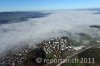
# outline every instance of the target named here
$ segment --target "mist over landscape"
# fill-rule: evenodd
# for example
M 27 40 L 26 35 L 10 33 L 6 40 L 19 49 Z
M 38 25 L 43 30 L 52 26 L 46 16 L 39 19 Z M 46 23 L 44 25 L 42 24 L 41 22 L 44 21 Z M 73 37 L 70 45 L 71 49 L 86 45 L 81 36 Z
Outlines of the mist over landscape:
M 78 34 L 79 33 L 83 33 L 94 38 L 98 37 L 99 39 L 100 35 L 100 17 L 99 11 L 95 10 L 57 10 L 54 11 L 46 11 L 36 12 L 37 14 L 32 14 L 30 18 L 30 15 L 32 13 L 28 13 L 29 15 L 25 15 L 28 17 L 24 17 L 20 20 L 21 17 L 19 17 L 22 12 L 18 15 L 17 13 L 17 17 L 16 14 L 12 15 L 12 13 L 11 13 L 7 15 L 7 12 L 5 15 L 9 17 L 5 18 L 6 19 L 0 18 L 0 54 L 5 51 L 13 47 L 23 45 L 27 45 L 25 44 L 31 45 L 35 45 L 37 42 L 49 39 L 53 37 L 58 37 L 65 36 L 77 38 L 79 37 Z M 98 26 L 99 28 L 95 28 L 94 26 Z M 38 16 L 36 17 L 33 15 L 37 15 L 38 14 Z M 10 18 L 11 15 L 12 19 L 7 19 Z M 4 16 L 3 14 L 5 13 L 2 13 L 3 18 Z M 16 15 L 16 18 L 13 17 L 15 17 Z M 69 35 L 71 34 L 72 36 Z

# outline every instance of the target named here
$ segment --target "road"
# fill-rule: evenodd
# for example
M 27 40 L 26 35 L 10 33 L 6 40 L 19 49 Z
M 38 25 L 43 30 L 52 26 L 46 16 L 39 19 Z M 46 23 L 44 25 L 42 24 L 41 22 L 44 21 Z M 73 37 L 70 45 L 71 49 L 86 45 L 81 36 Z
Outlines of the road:
M 75 52 L 71 55 L 66 57 L 66 60 L 65 60 L 55 66 L 59 66 L 63 64 L 64 63 L 66 63 L 67 59 L 70 59 L 81 53 L 82 53 L 82 52 L 94 47 L 100 46 L 100 44 L 96 45 L 98 44 L 90 46 L 89 46 L 86 48 L 79 50 Z

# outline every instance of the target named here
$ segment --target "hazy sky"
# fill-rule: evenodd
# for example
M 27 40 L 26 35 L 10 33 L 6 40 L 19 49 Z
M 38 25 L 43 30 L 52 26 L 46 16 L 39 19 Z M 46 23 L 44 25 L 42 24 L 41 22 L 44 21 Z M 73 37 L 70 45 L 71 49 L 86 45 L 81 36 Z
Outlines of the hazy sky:
M 0 11 L 19 11 L 34 10 L 44 10 L 59 9 L 68 9 L 83 8 L 99 8 L 100 6 L 100 0 L 0 0 Z

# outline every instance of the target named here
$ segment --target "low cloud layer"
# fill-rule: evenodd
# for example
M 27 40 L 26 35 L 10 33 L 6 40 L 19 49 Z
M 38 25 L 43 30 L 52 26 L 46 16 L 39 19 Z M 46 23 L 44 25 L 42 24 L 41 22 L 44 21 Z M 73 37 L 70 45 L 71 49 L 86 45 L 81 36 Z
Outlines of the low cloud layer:
M 51 14 L 45 17 L 39 18 L 34 18 L 27 20 L 29 21 L 17 23 L 5 24 L 0 26 L 0 53 L 13 47 L 17 45 L 23 45 L 27 44 L 32 45 L 39 41 L 41 41 L 45 39 L 50 39 L 48 38 L 59 36 L 68 35 L 67 32 L 75 34 L 78 33 L 84 33 L 89 35 L 93 37 L 100 36 L 100 30 L 98 29 L 92 28 L 88 26 L 93 25 L 100 25 L 100 14 L 94 14 L 93 15 L 94 11 L 80 11 L 74 10 L 76 11 L 72 10 L 74 11 L 55 11 Z

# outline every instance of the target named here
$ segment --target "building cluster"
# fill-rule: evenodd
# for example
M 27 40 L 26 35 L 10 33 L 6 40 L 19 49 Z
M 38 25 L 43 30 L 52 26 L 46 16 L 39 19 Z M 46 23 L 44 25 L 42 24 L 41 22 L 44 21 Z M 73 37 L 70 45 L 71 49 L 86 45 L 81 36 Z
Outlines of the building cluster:
M 75 50 L 71 44 L 71 42 L 67 40 L 70 40 L 66 37 L 60 37 L 62 38 L 56 37 L 58 38 L 53 38 L 47 41 L 44 41 L 36 45 L 39 46 L 37 47 L 44 49 L 44 52 L 45 50 L 46 54 L 50 54 L 51 52 L 54 56 L 54 57 L 58 58 L 63 57 L 65 57 L 69 55 L 75 51 Z
M 23 47 L 25 48 L 19 47 L 18 49 L 18 47 L 11 50 L 4 52 L 7 54 L 3 56 L 0 58 L 0 66 L 17 66 L 23 63 L 23 62 L 26 58 L 26 55 L 30 52 L 30 48 L 27 46 Z
M 36 46 L 39 48 L 45 49 L 43 50 L 45 51 L 47 55 L 51 53 L 52 53 L 54 57 L 59 58 L 63 57 L 64 58 L 69 55 L 73 53 L 74 51 L 75 53 L 75 50 L 71 44 L 68 40 L 68 38 L 66 37 L 57 38 L 59 37 L 55 38 L 51 38 L 51 39 L 46 41 L 46 40 L 43 41 L 38 43 Z M 27 58 L 27 54 L 33 50 L 33 48 L 26 45 L 27 46 L 21 47 L 17 48 L 19 47 L 17 47 L 9 51 L 8 51 L 4 53 L 8 53 L 7 54 L 1 57 L 0 60 L 0 66 L 16 66 L 14 65 L 18 66 L 23 63 L 26 58 Z

